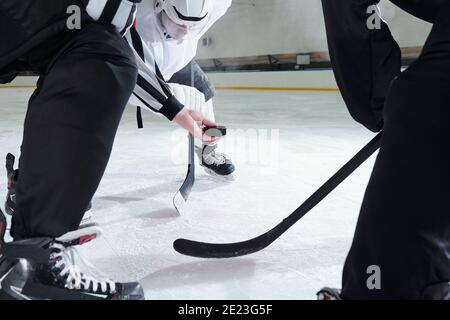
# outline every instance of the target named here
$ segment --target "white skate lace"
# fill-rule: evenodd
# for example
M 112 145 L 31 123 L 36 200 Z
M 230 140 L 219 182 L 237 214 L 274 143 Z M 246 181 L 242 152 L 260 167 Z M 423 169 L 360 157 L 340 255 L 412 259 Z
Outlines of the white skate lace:
M 209 152 L 211 153 L 205 154 L 204 155 L 203 154 L 204 160 L 207 164 L 214 164 L 218 165 L 225 164 L 227 160 L 227 158 L 224 154 L 213 151 Z
M 65 278 L 65 287 L 72 290 L 80 290 L 82 289 L 96 293 L 114 294 L 116 291 L 116 284 L 111 280 L 99 276 L 100 272 L 83 258 L 74 247 L 69 247 L 67 248 L 62 245 L 57 243 L 53 243 L 50 249 L 55 249 L 50 256 L 50 260 L 54 261 L 53 266 L 61 270 L 58 275 L 63 278 Z M 85 271 L 82 272 L 79 266 L 75 265 L 75 255 L 82 264 L 88 267 L 90 274 Z

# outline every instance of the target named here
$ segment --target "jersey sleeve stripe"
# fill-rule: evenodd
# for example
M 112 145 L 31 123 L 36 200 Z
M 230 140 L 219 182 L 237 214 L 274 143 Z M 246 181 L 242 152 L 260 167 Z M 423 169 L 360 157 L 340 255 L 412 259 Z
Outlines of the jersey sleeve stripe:
M 118 12 L 119 8 L 121 5 L 122 0 L 108 0 L 101 15 L 99 19 L 100 21 L 112 23 L 115 17 Z
M 153 97 L 162 105 L 163 105 L 167 98 L 163 95 L 145 79 L 145 78 L 140 75 L 138 75 L 137 84 L 141 88 L 148 93 Z
M 145 58 L 144 51 L 141 38 L 135 29 L 136 28 L 132 28 L 130 31 L 131 39 L 132 43 L 131 44 L 138 54 L 141 59 L 145 62 Z

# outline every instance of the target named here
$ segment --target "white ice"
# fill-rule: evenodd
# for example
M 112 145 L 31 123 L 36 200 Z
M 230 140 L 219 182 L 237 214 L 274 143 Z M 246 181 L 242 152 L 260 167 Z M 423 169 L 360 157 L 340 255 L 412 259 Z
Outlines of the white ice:
M 186 168 L 187 137 L 166 120 L 149 113 L 144 113 L 145 127 L 142 131 L 136 128 L 135 109 L 127 108 L 118 132 L 112 156 L 105 175 L 93 201 L 93 219 L 101 225 L 104 231 L 103 237 L 87 245 L 83 250 L 94 265 L 117 281 L 141 281 L 148 299 L 315 299 L 315 293 L 323 286 L 340 287 L 342 267 L 351 242 L 362 199 L 374 161 L 374 156 L 326 199 L 272 245 L 259 253 L 240 258 L 224 260 L 206 260 L 182 256 L 173 250 L 172 242 L 179 237 L 212 242 L 228 242 L 244 240 L 267 231 L 287 216 L 374 136 L 350 118 L 339 93 L 297 92 L 219 91 L 215 100 L 217 118 L 230 129 L 223 148 L 238 164 L 234 182 L 219 181 L 209 176 L 197 166 L 197 181 L 182 216 L 178 216 L 172 205 L 172 198 L 184 179 Z M 2 158 L 8 151 L 18 155 L 27 103 L 32 89 L 0 89 L 0 154 Z M 6 183 L 1 183 L 0 195 L 6 194 Z M 0 177 L 6 178 L 5 168 L 1 164 Z

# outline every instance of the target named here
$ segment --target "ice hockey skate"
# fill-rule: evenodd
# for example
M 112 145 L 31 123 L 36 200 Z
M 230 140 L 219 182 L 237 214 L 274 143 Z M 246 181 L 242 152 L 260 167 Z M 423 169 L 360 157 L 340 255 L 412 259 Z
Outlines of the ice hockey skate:
M 223 178 L 223 179 L 232 181 L 234 178 L 232 174 L 235 170 L 235 167 L 230 158 L 226 155 L 222 153 L 216 151 L 217 147 L 216 145 L 206 145 L 201 148 L 196 146 L 195 150 L 201 165 L 207 173 L 215 177 Z
M 139 283 L 117 283 L 104 276 L 82 257 L 76 248 L 100 236 L 101 230 L 97 227 L 87 227 L 67 234 L 57 239 L 47 238 L 38 238 L 28 239 L 7 243 L 3 241 L 6 228 L 6 218 L 0 210 L 0 299 L 17 300 L 144 300 L 144 293 Z
M 340 290 L 326 287 L 322 289 L 317 293 L 317 300 L 324 301 L 333 301 L 342 300 L 341 296 L 340 295 Z

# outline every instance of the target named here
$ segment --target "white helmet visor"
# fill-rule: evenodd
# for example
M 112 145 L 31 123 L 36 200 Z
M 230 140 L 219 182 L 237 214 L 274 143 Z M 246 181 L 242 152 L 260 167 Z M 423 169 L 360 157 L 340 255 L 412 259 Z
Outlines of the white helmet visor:
M 205 19 L 208 15 L 208 13 L 200 17 L 192 17 L 183 15 L 180 11 L 178 11 L 176 7 L 169 4 L 164 5 L 164 10 L 173 22 L 179 25 L 181 25 L 193 27 L 197 25 L 201 22 L 205 20 Z

